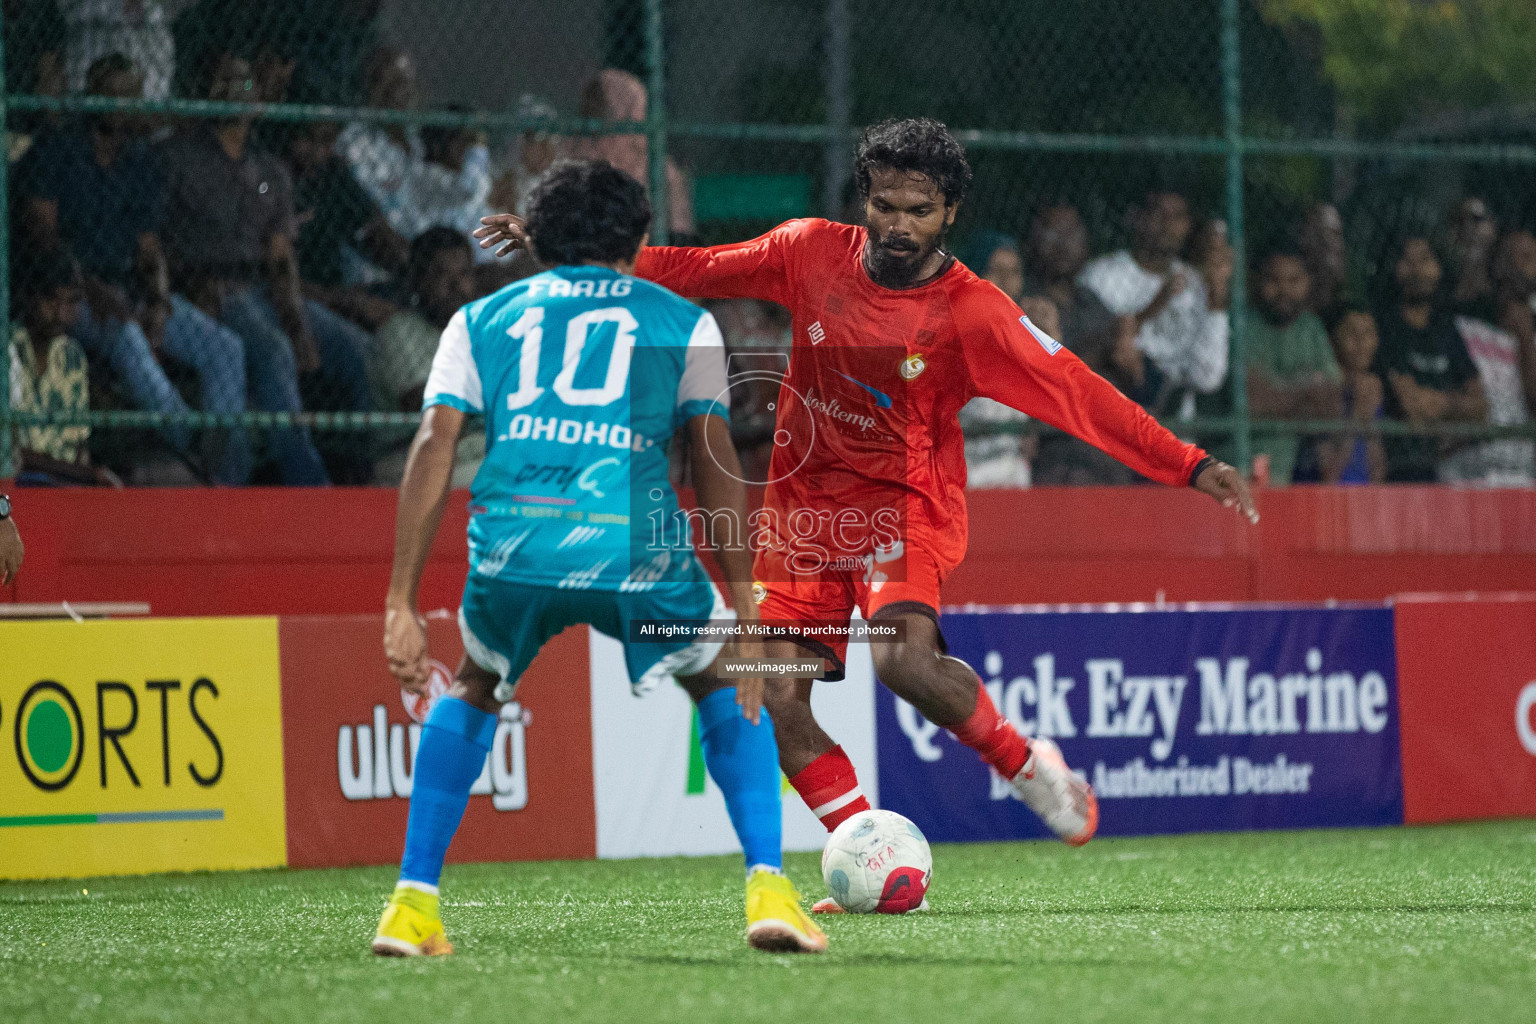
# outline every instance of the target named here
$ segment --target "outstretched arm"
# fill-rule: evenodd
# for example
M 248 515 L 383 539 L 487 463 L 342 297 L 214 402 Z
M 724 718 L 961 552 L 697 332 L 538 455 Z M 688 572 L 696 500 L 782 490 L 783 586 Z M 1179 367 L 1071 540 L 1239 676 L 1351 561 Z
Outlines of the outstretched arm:
M 1023 318 L 1001 292 L 991 289 L 963 299 L 956 309 L 964 350 L 977 393 L 1001 402 L 1065 431 L 1098 448 L 1147 477 L 1174 486 L 1189 484 L 1258 521 L 1246 483 L 1235 469 L 1208 456 L 1203 450 L 1179 439 L 1070 352 Z
M 643 247 L 634 273 L 688 298 L 752 298 L 787 304 L 790 272 L 790 248 L 808 222 L 792 220 L 751 241 L 711 247 Z M 473 232 L 483 249 L 494 248 L 499 257 L 530 246 L 523 219 L 510 214 L 498 214 L 482 218 L 482 227 Z

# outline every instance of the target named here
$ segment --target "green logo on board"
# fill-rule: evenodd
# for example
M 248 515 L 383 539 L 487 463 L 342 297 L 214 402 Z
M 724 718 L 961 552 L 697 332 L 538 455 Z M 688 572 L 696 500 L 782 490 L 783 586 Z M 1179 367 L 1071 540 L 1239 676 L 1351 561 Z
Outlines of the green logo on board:
M 17 708 L 17 720 L 14 734 L 18 760 L 29 779 L 41 789 L 52 791 L 65 787 L 78 771 L 83 755 L 83 724 L 78 706 L 71 694 L 56 682 L 44 680 L 34 684 L 23 696 Z

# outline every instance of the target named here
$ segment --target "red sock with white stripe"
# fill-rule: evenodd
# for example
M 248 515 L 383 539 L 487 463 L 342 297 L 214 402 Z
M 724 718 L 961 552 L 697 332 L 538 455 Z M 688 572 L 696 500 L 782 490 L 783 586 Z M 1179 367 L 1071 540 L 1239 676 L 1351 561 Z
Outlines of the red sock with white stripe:
M 971 716 L 963 722 L 949 727 L 949 731 L 960 741 L 974 750 L 1005 779 L 1012 779 L 1023 767 L 1029 756 L 1028 742 L 997 710 L 987 690 L 978 680 L 978 693 L 976 707 Z
M 845 820 L 857 813 L 872 809 L 859 785 L 854 767 L 841 746 L 834 746 L 789 780 L 806 804 L 830 832 Z

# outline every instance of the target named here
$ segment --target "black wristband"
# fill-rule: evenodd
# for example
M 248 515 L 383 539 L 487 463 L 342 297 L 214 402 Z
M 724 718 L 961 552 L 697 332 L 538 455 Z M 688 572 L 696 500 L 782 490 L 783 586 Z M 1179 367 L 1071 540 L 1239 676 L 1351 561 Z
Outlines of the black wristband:
M 1203 471 L 1213 465 L 1218 461 L 1214 456 L 1206 455 L 1193 467 L 1188 478 L 1188 485 L 1192 487 L 1196 486 L 1196 482 Z

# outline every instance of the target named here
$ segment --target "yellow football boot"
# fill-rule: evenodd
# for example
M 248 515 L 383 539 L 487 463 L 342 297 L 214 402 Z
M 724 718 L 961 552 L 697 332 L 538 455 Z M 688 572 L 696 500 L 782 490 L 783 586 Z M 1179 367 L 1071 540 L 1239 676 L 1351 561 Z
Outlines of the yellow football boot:
M 824 952 L 828 945 L 827 935 L 802 910 L 799 894 L 788 878 L 773 871 L 760 869 L 752 873 L 747 882 L 746 906 L 748 922 L 747 941 L 754 948 L 771 952 Z
M 402 885 L 396 888 L 381 918 L 371 949 L 375 955 L 399 957 L 448 955 L 453 952 L 439 917 L 438 895 Z

